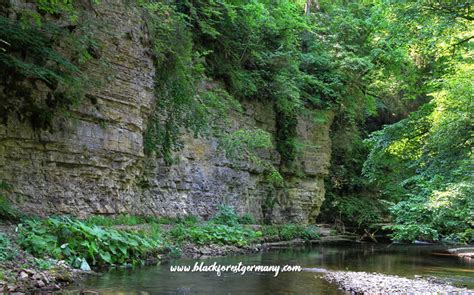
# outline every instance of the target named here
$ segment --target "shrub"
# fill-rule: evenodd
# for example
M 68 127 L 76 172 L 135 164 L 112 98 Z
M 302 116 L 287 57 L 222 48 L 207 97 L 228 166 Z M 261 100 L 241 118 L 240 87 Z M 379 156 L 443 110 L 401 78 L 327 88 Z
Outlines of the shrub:
M 0 194 L 0 220 L 13 221 L 18 221 L 22 216 L 21 212 L 12 206 L 8 199 Z
M 359 231 L 365 228 L 369 228 L 371 224 L 382 222 L 388 214 L 388 208 L 389 204 L 383 200 L 380 200 L 372 196 L 360 195 L 355 194 L 350 196 L 337 196 L 334 194 L 328 194 L 325 203 L 322 214 L 322 217 L 328 220 L 338 220 L 346 224 L 352 225 L 356 226 Z
M 38 13 L 27 9 L 18 13 L 24 16 L 19 20 L 14 20 L 0 15 L 0 72 L 2 88 L 2 103 L 0 107 L 1 122 L 6 124 L 8 116 L 13 115 L 30 122 L 33 128 L 53 130 L 53 120 L 57 117 L 66 117 L 72 114 L 71 109 L 78 105 L 85 96 L 85 89 L 97 83 L 96 79 L 84 75 L 80 67 L 86 62 L 93 58 L 99 57 L 91 52 L 98 48 L 97 42 L 91 38 L 87 32 L 87 21 L 75 23 L 75 35 L 64 27 L 56 25 L 55 22 L 47 20 Z M 34 97 L 34 90 L 40 82 L 49 93 L 43 97 Z M 58 49 L 60 43 L 62 48 L 68 48 L 69 54 L 65 56 L 62 51 Z M 28 21 L 26 15 L 33 16 L 34 21 Z M 57 10 L 57 18 L 63 10 Z M 53 11 L 49 8 L 57 5 L 51 5 L 46 11 Z
M 141 216 L 125 214 L 121 214 L 123 215 L 110 216 L 96 215 L 88 218 L 83 221 L 89 225 L 107 226 L 120 225 L 136 225 L 154 222 L 158 224 L 158 218 L 149 216 Z
M 92 216 L 84 220 L 85 223 L 89 225 L 107 226 L 122 225 L 128 225 L 130 226 L 144 224 L 171 224 L 184 222 L 187 223 L 193 223 L 197 222 L 197 217 L 190 215 L 183 217 L 174 218 L 172 217 L 163 217 L 149 216 L 135 215 L 123 214 L 121 215 L 110 216 L 98 215 Z
M 256 223 L 255 219 L 250 213 L 246 213 L 241 216 L 240 216 L 236 213 L 234 208 L 232 206 L 224 205 L 220 205 L 219 208 L 218 212 L 215 214 L 211 220 L 213 223 L 220 224 L 225 224 L 230 226 L 238 224 L 254 224 Z
M 196 224 L 198 222 L 198 218 L 195 216 L 191 215 L 187 215 L 187 216 L 179 218 L 174 222 L 177 223 L 181 223 L 191 225 Z
M 217 208 L 219 208 L 218 212 L 214 215 L 211 221 L 217 224 L 223 224 L 231 226 L 239 223 L 239 217 L 236 213 L 233 207 L 226 205 L 221 205 Z
M 400 202 L 390 208 L 394 217 L 394 225 L 386 227 L 393 231 L 392 238 L 395 240 L 403 240 L 408 241 L 417 239 L 424 240 L 435 241 L 443 239 L 459 243 L 471 243 L 474 239 L 473 229 L 474 223 L 472 216 L 472 212 L 474 212 L 474 199 L 467 196 L 472 196 L 474 192 L 474 186 L 470 183 L 458 183 L 449 187 L 444 191 L 436 191 L 430 195 L 426 196 L 411 196 L 406 200 Z
M 394 232 L 392 236 L 394 240 L 433 240 L 448 239 L 465 243 L 472 241 L 474 201 L 474 190 L 472 168 L 472 126 L 472 83 L 474 76 L 474 64 L 461 62 L 450 69 L 438 82 L 433 80 L 432 85 L 438 88 L 430 94 L 431 100 L 406 118 L 373 133 L 366 141 L 371 149 L 363 168 L 364 175 L 374 184 L 381 188 L 382 194 L 396 203 L 389 208 L 393 218 L 393 226 L 389 227 Z
M 239 223 L 242 224 L 256 224 L 256 221 L 254 217 L 249 213 L 245 213 L 245 214 L 239 217 Z
M 319 239 L 320 237 L 319 233 L 317 231 L 317 227 L 315 226 L 309 226 L 302 231 L 300 237 L 304 239 L 311 240 L 315 239 Z
M 72 264 L 79 259 L 85 259 L 93 265 L 101 266 L 103 265 L 122 264 L 130 262 L 135 263 L 142 261 L 150 254 L 160 247 L 160 243 L 147 237 L 143 234 L 134 232 L 128 232 L 123 230 L 107 229 L 94 225 L 90 226 L 81 221 L 67 217 L 51 217 L 44 220 L 36 220 L 30 219 L 19 225 L 19 244 L 26 250 L 38 257 L 50 256 L 56 259 L 64 259 Z
M 14 252 L 16 252 L 7 236 L 1 233 L 0 234 L 0 261 L 10 260 L 14 258 L 16 253 Z
M 316 226 L 312 226 L 306 227 L 301 225 L 293 224 L 286 224 L 282 225 L 275 225 L 265 226 L 261 229 L 266 240 L 281 240 L 285 241 L 299 238 L 307 240 L 319 239 L 319 235 L 316 230 Z
M 221 224 L 207 223 L 209 224 L 203 225 L 188 226 L 181 224 L 179 224 L 172 229 L 169 234 L 172 238 L 178 242 L 189 241 L 201 245 L 215 244 L 243 246 L 247 245 L 261 236 L 261 232 L 257 231 L 237 225 L 232 226 Z
M 278 226 L 269 225 L 267 226 L 263 226 L 262 229 L 261 228 L 264 239 L 267 241 L 275 241 L 280 240 L 279 233 L 279 228 Z

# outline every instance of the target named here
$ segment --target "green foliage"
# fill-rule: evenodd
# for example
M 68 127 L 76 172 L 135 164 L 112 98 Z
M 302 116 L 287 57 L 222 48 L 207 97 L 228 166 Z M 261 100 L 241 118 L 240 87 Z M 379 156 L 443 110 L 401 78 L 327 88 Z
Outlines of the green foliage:
M 10 202 L 5 197 L 0 195 L 0 220 L 5 221 L 18 221 L 21 216 L 20 212 L 11 206 Z
M 66 16 L 66 22 L 74 22 L 78 20 L 79 14 L 73 6 L 72 1 L 54 1 L 44 0 L 37 3 L 38 11 L 27 8 L 22 8 L 17 12 L 19 19 L 11 19 L 0 15 L 0 74 L 1 78 L 0 83 L 3 87 L 1 98 L 3 103 L 0 107 L 0 115 L 2 123 L 7 123 L 9 116 L 15 115 L 22 120 L 29 121 L 35 129 L 52 129 L 52 123 L 55 117 L 68 115 L 71 108 L 78 105 L 84 96 L 87 86 L 96 85 L 97 78 L 87 77 L 81 71 L 81 66 L 92 58 L 99 58 L 95 53 L 99 46 L 93 39 L 87 24 L 71 24 L 70 28 L 74 28 L 73 32 L 46 19 L 45 15 L 50 14 L 58 18 Z M 67 55 L 64 52 L 63 48 L 67 48 Z
M 72 20 L 77 20 L 78 16 L 77 15 L 77 11 L 74 6 L 73 0 L 38 0 L 37 3 L 38 10 L 43 13 L 47 13 L 53 15 L 67 14 Z M 93 0 L 92 3 L 97 3 L 97 0 Z
M 368 153 L 368 148 L 363 145 L 362 139 L 356 126 L 352 126 L 352 128 L 345 128 L 345 123 L 341 122 L 342 118 L 336 117 L 333 127 L 333 131 L 331 135 L 332 143 L 332 150 L 330 172 L 330 177 L 325 181 L 326 187 L 325 200 L 321 208 L 321 212 L 318 218 L 326 222 L 334 222 L 354 226 L 361 230 L 373 223 L 382 221 L 386 215 L 386 206 L 383 206 L 375 188 L 361 174 L 362 167 Z
M 11 202 L 3 195 L 2 196 L 2 191 L 7 191 L 10 187 L 10 186 L 4 182 L 0 182 L 0 221 L 8 221 L 12 222 L 20 220 L 20 218 L 24 216 L 23 215 L 19 210 L 12 206 Z
M 212 217 L 211 222 L 218 224 L 221 224 L 231 226 L 239 224 L 239 217 L 235 211 L 233 207 L 226 205 L 220 205 L 218 209 L 218 212 Z
M 16 252 L 7 236 L 1 233 L 0 234 L 0 262 L 2 261 L 11 260 L 15 257 L 16 253 Z
M 255 224 L 257 223 L 254 217 L 254 216 L 249 213 L 246 213 L 239 217 L 239 223 L 242 224 Z
M 151 223 L 156 223 L 160 224 L 167 223 L 173 223 L 177 221 L 169 218 L 160 218 L 152 216 L 143 216 L 124 214 L 119 215 L 111 216 L 95 215 L 87 218 L 84 222 L 88 225 L 106 226 L 123 225 L 127 225 L 131 226 L 136 225 Z
M 197 56 L 193 56 L 191 37 L 186 27 L 186 23 L 182 15 L 174 13 L 173 8 L 163 3 L 152 2 L 144 4 L 147 13 L 148 25 L 153 42 L 153 48 L 156 60 L 157 71 L 156 76 L 156 103 L 155 112 L 150 120 L 146 136 L 145 147 L 148 154 L 157 149 L 159 154 L 164 157 L 166 162 L 171 163 L 172 159 L 171 153 L 175 148 L 179 148 L 178 137 L 179 128 L 191 128 L 197 133 L 202 132 L 204 111 L 197 102 L 196 93 L 196 88 L 201 76 L 201 66 L 194 66 Z
M 194 225 L 192 226 L 180 224 L 176 225 L 169 233 L 170 237 L 174 240 L 180 243 L 186 241 L 192 242 L 201 245 L 217 244 L 228 245 L 244 246 L 254 241 L 261 236 L 260 232 L 238 225 L 228 226 L 230 225 L 220 224 L 208 223 L 204 225 Z
M 251 130 L 249 129 L 239 129 L 239 130 L 226 134 L 221 140 L 220 148 L 223 149 L 227 157 L 235 161 L 243 160 L 247 160 L 255 164 L 258 168 L 262 169 L 268 181 L 275 185 L 283 185 L 283 177 L 269 160 L 265 160 L 258 156 L 258 153 L 273 148 L 271 136 L 268 132 L 260 129 Z
M 369 229 L 371 224 L 377 223 L 385 221 L 384 217 L 388 216 L 388 205 L 381 200 L 373 196 L 362 196 L 358 195 L 354 196 L 343 196 L 345 197 L 330 195 L 326 195 L 326 204 L 321 213 L 325 220 L 333 220 L 337 222 L 341 222 L 346 225 L 356 226 L 357 230 Z
M 380 60 L 386 55 L 392 56 L 393 48 L 372 41 L 379 38 L 379 27 L 384 20 L 378 17 L 378 7 L 374 7 L 374 2 L 349 1 L 346 5 L 339 1 L 324 1 L 320 5 L 325 14 L 319 21 L 322 27 L 317 30 L 330 40 L 330 54 L 326 54 L 319 58 L 311 58 L 310 66 L 314 64 L 325 69 L 318 74 L 326 86 L 324 91 L 334 102 L 335 115 L 331 127 L 331 155 L 330 176 L 326 181 L 326 198 L 321 209 L 321 214 L 320 218 L 327 222 L 340 221 L 361 226 L 365 226 L 368 219 L 363 209 L 362 202 L 358 200 L 359 196 L 372 196 L 362 199 L 368 202 L 367 209 L 373 217 L 381 211 L 375 209 L 373 204 L 378 204 L 376 193 L 377 189 L 370 185 L 361 175 L 362 166 L 368 153 L 368 148 L 362 143 L 369 129 L 366 124 L 369 119 L 376 115 L 381 98 L 380 89 L 374 86 L 386 79 L 379 77 L 387 65 Z M 358 214 L 351 216 L 356 210 Z M 377 215 L 378 220 L 382 217 Z
M 140 231 L 144 234 L 149 238 L 155 241 L 162 241 L 163 239 L 163 234 L 161 226 L 158 224 L 153 222 L 148 224 L 150 228 Z
M 31 90 L 25 87 L 21 87 L 21 83 L 26 79 L 37 81 L 53 91 L 49 104 L 59 108 L 67 106 L 72 103 L 69 97 L 63 96 L 63 90 L 68 86 L 77 83 L 79 69 L 68 60 L 52 48 L 53 43 L 48 36 L 32 26 L 26 26 L 4 17 L 0 16 L 0 38 L 3 42 L 1 43 L 0 58 L 2 84 L 6 85 L 4 93 L 5 98 L 0 110 L 3 122 L 6 123 L 9 114 L 18 113 L 29 119 L 32 125 L 39 128 L 50 127 L 54 109 L 44 101 L 39 102 L 32 98 Z M 24 56 L 28 54 L 28 58 L 17 57 L 22 51 Z
M 255 241 L 261 236 L 261 232 L 242 226 L 241 223 L 245 223 L 254 222 L 253 218 L 249 215 L 245 215 L 241 217 L 238 216 L 233 207 L 226 205 L 220 205 L 218 211 L 208 223 L 202 224 L 187 221 L 178 224 L 172 228 L 168 234 L 171 238 L 171 239 L 180 243 L 186 241 L 195 243 L 201 245 L 217 244 L 243 246 Z
M 146 11 L 148 27 L 151 33 L 156 69 L 156 98 L 155 113 L 151 116 L 145 138 L 145 151 L 149 153 L 156 152 L 169 164 L 173 163 L 172 152 L 182 147 L 179 137 L 180 132 L 184 130 L 191 131 L 197 136 L 209 132 L 209 123 L 212 119 L 222 117 L 230 108 L 235 108 L 236 104 L 223 89 L 209 85 L 202 87 L 202 83 L 206 81 L 204 74 L 203 56 L 206 52 L 195 50 L 192 38 L 192 34 L 189 28 L 186 15 L 177 11 L 176 7 L 161 2 L 145 1 L 142 5 Z
M 280 241 L 280 240 L 284 241 L 293 240 L 299 238 L 307 240 L 314 240 L 319 238 L 319 234 L 317 232 L 317 228 L 313 226 L 306 227 L 302 225 L 294 224 L 285 224 L 283 225 L 268 225 L 262 227 L 262 233 L 265 240 L 270 241 Z
M 367 96 L 375 97 L 376 101 L 356 99 L 352 102 L 345 102 L 343 106 L 349 106 L 346 111 L 337 113 L 332 128 L 332 145 L 331 174 L 326 202 L 322 211 L 324 216 L 365 227 L 370 220 L 384 221 L 385 215 L 382 204 L 390 204 L 394 225 L 394 239 L 405 240 L 421 239 L 434 240 L 445 238 L 468 242 L 472 231 L 472 213 L 467 186 L 472 180 L 472 125 L 470 115 L 472 110 L 472 38 L 472 4 L 467 1 L 371 1 L 361 2 L 351 1 L 346 5 L 341 5 L 341 1 L 321 2 L 321 9 L 329 9 L 328 16 L 339 11 L 333 18 L 326 21 L 322 29 L 332 33 L 334 25 L 342 29 L 332 35 L 342 47 L 353 48 L 340 53 L 348 68 L 360 66 L 360 71 L 347 73 L 363 73 L 361 82 L 353 79 L 350 88 L 344 87 L 339 89 L 358 89 Z M 379 129 L 385 124 L 389 124 L 383 130 L 372 133 L 364 143 L 369 131 Z M 440 195 L 444 196 L 444 206 L 435 206 L 438 202 Z M 351 56 L 357 58 L 357 63 L 351 63 Z M 355 107 L 352 103 L 359 104 L 362 109 Z M 407 119 L 401 120 L 412 112 Z
M 445 191 L 434 191 L 429 195 L 413 195 L 395 205 L 390 209 L 395 217 L 395 225 L 387 227 L 395 232 L 392 237 L 396 240 L 412 240 L 419 239 L 433 241 L 444 239 L 460 243 L 471 243 L 474 239 L 473 231 L 474 223 L 472 214 L 474 211 L 474 202 L 471 197 L 474 192 L 474 188 L 472 183 L 460 183 L 447 187 Z M 431 188 L 426 188 L 429 193 Z
M 254 130 L 244 129 L 240 129 L 224 136 L 221 142 L 223 148 L 229 158 L 236 158 L 240 159 L 244 158 L 247 153 L 260 149 L 267 149 L 273 147 L 271 139 L 271 135 L 267 132 L 263 130 L 259 129 Z
M 143 215 L 139 215 L 120 214 L 120 215 L 109 216 L 99 215 L 90 216 L 86 220 L 82 221 L 88 225 L 107 226 L 125 225 L 130 226 L 148 224 L 154 225 L 163 224 L 169 224 L 182 223 L 193 224 L 197 222 L 197 216 L 188 215 L 183 217 L 160 217 Z
M 50 260 L 46 259 L 38 258 L 34 258 L 34 265 L 40 269 L 43 270 L 47 270 L 51 269 L 54 265 L 54 262 Z
M 294 110 L 288 111 L 283 110 L 279 110 L 277 114 L 277 132 L 276 136 L 277 142 L 277 150 L 282 158 L 282 162 L 288 165 L 295 160 L 297 152 L 297 139 L 296 128 L 298 123 L 296 113 Z
M 154 252 L 160 247 L 160 242 L 149 238 L 143 234 L 108 228 L 106 229 L 95 225 L 90 226 L 78 220 L 67 217 L 51 217 L 44 220 L 27 220 L 18 226 L 19 238 L 18 242 L 21 247 L 37 257 L 44 257 L 48 256 L 58 259 L 63 259 L 72 264 L 79 259 L 85 259 L 93 265 L 99 266 L 117 264 L 122 264 L 130 262 L 136 263 L 141 261 Z
M 255 224 L 256 222 L 254 217 L 250 213 L 246 213 L 241 216 L 237 214 L 232 206 L 224 205 L 220 205 L 216 214 L 212 217 L 210 221 L 217 224 L 222 224 L 231 226 L 239 224 Z
M 190 215 L 186 215 L 185 217 L 181 217 L 177 219 L 177 223 L 190 224 L 190 225 L 195 224 L 198 222 L 198 218 L 196 216 Z
M 172 151 L 180 148 L 179 133 L 186 129 L 201 136 L 209 126 L 212 116 L 217 114 L 216 118 L 224 118 L 230 105 L 235 106 L 235 99 L 259 99 L 272 102 L 277 115 L 277 126 L 276 143 L 284 164 L 290 166 L 298 151 L 298 143 L 296 131 L 298 116 L 310 109 L 328 108 L 337 110 L 352 118 L 365 110 L 369 102 L 373 102 L 373 97 L 365 95 L 364 89 L 360 90 L 367 73 L 372 67 L 369 51 L 365 45 L 369 23 L 362 22 L 367 15 L 365 6 L 355 4 L 337 10 L 329 3 L 322 3 L 325 11 L 304 15 L 303 3 L 285 0 L 275 5 L 267 0 L 234 2 L 228 1 L 192 0 L 166 3 L 146 0 L 143 5 L 148 13 L 148 23 L 152 36 L 157 68 L 157 109 L 151 120 L 146 138 L 148 151 L 157 151 L 170 164 Z M 201 85 L 209 78 L 217 85 Z M 217 89 L 219 99 L 208 99 L 209 95 L 214 96 Z M 275 170 L 268 174 L 277 180 Z M 246 135 L 238 131 L 236 136 Z M 363 38 L 352 37 L 363 34 Z
M 472 91 L 473 67 L 472 62 L 457 66 L 455 72 L 444 76 L 437 92 L 432 93 L 432 100 L 418 111 L 411 114 L 408 118 L 389 126 L 373 134 L 367 141 L 371 148 L 371 152 L 364 166 L 364 173 L 373 182 L 384 188 L 384 193 L 394 200 L 402 200 L 397 204 L 390 209 L 395 216 L 394 238 L 402 240 L 424 239 L 429 240 L 438 240 L 442 238 L 454 239 L 463 242 L 470 242 L 472 238 L 474 204 L 472 197 L 473 193 L 472 160 L 472 125 L 473 95 Z
M 27 26 L 4 17 L 0 17 L 0 21 L 1 33 L 0 37 L 5 43 L 2 44 L 3 48 L 0 60 L 3 66 L 8 67 L 4 70 L 9 70 L 12 72 L 18 71 L 21 75 L 42 80 L 46 83 L 52 84 L 62 82 L 66 82 L 67 79 L 73 79 L 72 75 L 80 71 L 76 66 L 52 48 L 52 42 L 45 33 L 39 31 L 39 29 L 32 26 Z M 46 67 L 33 63 L 28 63 L 13 56 L 13 52 L 21 51 L 21 50 L 28 47 L 28 52 L 35 58 L 41 60 L 42 64 L 47 60 L 56 67 Z

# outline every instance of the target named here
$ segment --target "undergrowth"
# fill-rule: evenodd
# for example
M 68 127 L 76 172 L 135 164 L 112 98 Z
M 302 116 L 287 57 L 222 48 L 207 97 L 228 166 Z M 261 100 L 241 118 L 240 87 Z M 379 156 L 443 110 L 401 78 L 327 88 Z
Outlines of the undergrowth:
M 37 257 L 44 257 L 48 256 L 57 259 L 65 260 L 74 265 L 78 259 L 85 259 L 94 266 L 99 266 L 130 263 L 139 263 L 155 252 L 160 248 L 160 241 L 151 239 L 143 233 L 105 228 L 94 225 L 90 226 L 79 220 L 68 217 L 52 217 L 42 220 L 29 219 L 18 225 L 19 243 L 23 248 Z
M 42 268 L 48 268 L 48 258 L 67 261 L 72 267 L 80 267 L 85 261 L 93 267 L 143 263 L 149 259 L 156 259 L 158 253 L 169 252 L 171 256 L 179 256 L 181 246 L 186 243 L 201 245 L 230 245 L 241 247 L 264 241 L 302 239 L 310 240 L 318 238 L 316 228 L 293 224 L 266 226 L 260 227 L 255 224 L 255 218 L 251 214 L 238 215 L 232 206 L 222 205 L 214 216 L 208 222 L 200 221 L 196 216 L 189 216 L 169 219 L 154 217 L 123 215 L 113 217 L 99 216 L 94 216 L 84 220 L 79 220 L 68 216 L 50 217 L 45 219 L 29 218 L 24 218 L 17 227 L 18 237 L 16 241 L 21 249 L 28 251 L 37 259 L 37 267 Z M 0 234 L 0 248 L 2 253 L 0 259 L 11 259 L 12 255 L 9 239 Z
M 315 226 L 306 226 L 295 224 L 285 224 L 283 225 L 269 225 L 263 226 L 261 230 L 265 241 L 285 241 L 297 239 L 312 240 L 318 239 L 320 237 Z
M 239 225 L 230 226 L 225 224 L 216 224 L 211 222 L 203 225 L 195 224 L 196 225 L 177 224 L 169 233 L 169 237 L 180 243 L 187 241 L 200 245 L 218 244 L 223 245 L 228 245 L 245 246 L 255 241 L 261 236 L 261 232 Z

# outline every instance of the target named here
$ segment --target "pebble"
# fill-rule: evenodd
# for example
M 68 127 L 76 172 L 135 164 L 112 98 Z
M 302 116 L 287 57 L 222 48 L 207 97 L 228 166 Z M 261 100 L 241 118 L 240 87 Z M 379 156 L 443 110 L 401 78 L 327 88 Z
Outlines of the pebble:
M 28 278 L 30 276 L 25 272 L 24 271 L 20 272 L 20 276 L 19 274 L 20 279 L 22 279 L 23 280 Z
M 343 290 L 351 292 L 353 294 L 372 294 L 377 295 L 388 294 L 392 294 L 396 295 L 400 294 L 449 294 L 470 295 L 474 295 L 474 290 L 471 290 L 464 288 L 455 287 L 439 280 L 427 280 L 419 278 L 413 279 L 404 278 L 396 276 L 375 273 L 335 271 L 326 273 L 323 278 L 332 283 L 338 284 Z
M 43 288 L 47 285 L 41 280 L 37 280 L 35 286 L 39 288 Z
M 37 273 L 33 270 L 29 269 L 23 269 L 23 272 L 25 272 L 30 275 L 33 275 Z

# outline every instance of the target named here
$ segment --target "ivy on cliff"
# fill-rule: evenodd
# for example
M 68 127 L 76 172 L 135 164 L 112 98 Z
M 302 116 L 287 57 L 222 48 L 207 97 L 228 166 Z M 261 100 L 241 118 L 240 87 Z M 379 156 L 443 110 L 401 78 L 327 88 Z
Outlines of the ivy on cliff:
M 29 121 L 35 129 L 51 129 L 53 119 L 59 114 L 65 114 L 84 97 L 86 85 L 91 83 L 88 77 L 82 74 L 80 66 L 96 56 L 98 45 L 85 30 L 78 27 L 79 10 L 74 6 L 72 1 L 55 1 L 43 0 L 36 3 L 36 9 L 16 8 L 16 18 L 12 19 L 5 16 L 0 16 L 0 65 L 1 83 L 3 90 L 0 94 L 3 102 L 0 108 L 1 123 L 7 123 L 9 116 L 16 115 L 20 120 Z M 69 25 L 65 26 L 59 26 L 54 22 L 47 19 L 51 16 L 63 17 Z M 69 53 L 65 55 L 59 47 L 60 42 L 63 49 L 68 47 Z
M 150 119 L 145 137 L 145 152 L 150 153 L 155 151 L 169 164 L 173 162 L 172 153 L 182 147 L 179 136 L 183 130 L 191 131 L 196 136 L 207 134 L 210 130 L 210 122 L 222 117 L 231 109 L 236 109 L 240 106 L 232 99 L 224 89 L 211 83 L 205 76 L 204 59 L 205 52 L 196 50 L 186 15 L 178 12 L 174 6 L 160 2 L 147 1 L 140 4 L 144 8 L 153 46 L 156 69 L 155 91 L 156 95 L 156 101 L 155 110 Z
M 228 103 L 240 100 L 260 100 L 272 102 L 277 115 L 277 130 L 276 139 L 277 149 L 282 157 L 282 164 L 290 167 L 297 155 L 299 143 L 296 132 L 299 115 L 309 115 L 311 109 L 332 109 L 353 117 L 373 101 L 373 97 L 365 95 L 357 86 L 371 65 L 362 49 L 356 52 L 350 43 L 355 39 L 351 34 L 361 32 L 366 24 L 352 23 L 353 19 L 339 19 L 332 22 L 331 17 L 341 15 L 341 11 L 335 11 L 330 3 L 321 4 L 321 11 L 304 12 L 304 2 L 280 0 L 277 4 L 265 0 L 253 1 L 230 1 L 194 0 L 171 2 L 147 1 L 142 4 L 147 11 L 157 65 L 157 109 L 150 123 L 146 137 L 148 151 L 155 150 L 169 162 L 172 151 L 180 148 L 179 135 L 181 129 L 188 129 L 200 136 L 210 125 L 212 114 L 226 114 Z M 218 99 L 206 100 L 209 89 L 203 88 L 201 83 L 207 79 L 220 84 Z M 342 31 L 337 24 L 342 22 L 347 24 Z M 348 40 L 341 43 L 342 35 Z
M 255 153 L 257 149 L 268 149 L 273 146 L 269 134 L 261 129 L 254 130 L 242 129 L 222 135 L 221 129 L 225 129 L 229 111 L 242 112 L 239 102 L 227 91 L 228 87 L 223 86 L 209 79 L 206 70 L 206 57 L 211 51 L 197 48 L 193 38 L 191 26 L 188 22 L 189 16 L 178 11 L 176 7 L 158 2 L 146 2 L 142 4 L 145 9 L 147 23 L 150 30 L 157 70 L 155 86 L 156 98 L 156 104 L 145 135 L 145 151 L 149 154 L 155 152 L 164 159 L 165 163 L 170 164 L 174 162 L 172 152 L 183 148 L 179 138 L 183 130 L 189 131 L 196 136 L 207 135 L 211 132 L 221 137 L 221 147 L 229 158 L 236 160 L 246 159 L 264 169 L 272 182 L 281 182 L 281 177 L 270 162 L 260 159 Z
M 380 204 L 390 204 L 395 239 L 408 240 L 419 238 L 430 240 L 448 238 L 463 242 L 472 241 L 472 98 L 472 4 L 467 1 L 322 0 L 318 1 L 262 0 L 174 0 L 170 1 L 142 0 L 138 3 L 144 9 L 156 66 L 156 104 L 145 135 L 146 153 L 157 153 L 167 163 L 173 163 L 172 153 L 181 148 L 180 135 L 184 130 L 200 136 L 224 130 L 228 112 L 241 112 L 239 101 L 262 100 L 273 106 L 277 119 L 275 139 L 283 168 L 294 168 L 301 144 L 296 136 L 300 116 L 311 116 L 314 110 L 329 110 L 336 114 L 331 132 L 333 146 L 326 212 L 330 219 L 341 219 L 362 228 L 375 221 L 384 221 L 387 213 Z M 87 78 L 81 71 L 81 63 L 97 56 L 97 44 L 85 32 L 75 33 L 81 14 L 72 0 L 40 0 L 34 10 L 19 11 L 15 20 L 0 15 L 0 50 L 1 98 L 0 113 L 4 123 L 12 113 L 40 128 L 51 128 L 53 119 L 60 111 L 68 111 L 83 98 Z M 227 146 L 228 154 L 242 155 L 265 167 L 270 176 L 280 181 L 282 176 L 253 152 L 272 146 L 270 135 L 262 130 L 237 130 L 222 137 L 222 147 Z M 57 27 L 45 19 L 52 18 L 68 18 L 67 26 Z M 74 52 L 65 54 L 61 48 L 69 47 Z M 298 173 L 290 169 L 279 169 L 291 173 Z M 78 35 L 85 37 L 72 40 Z

